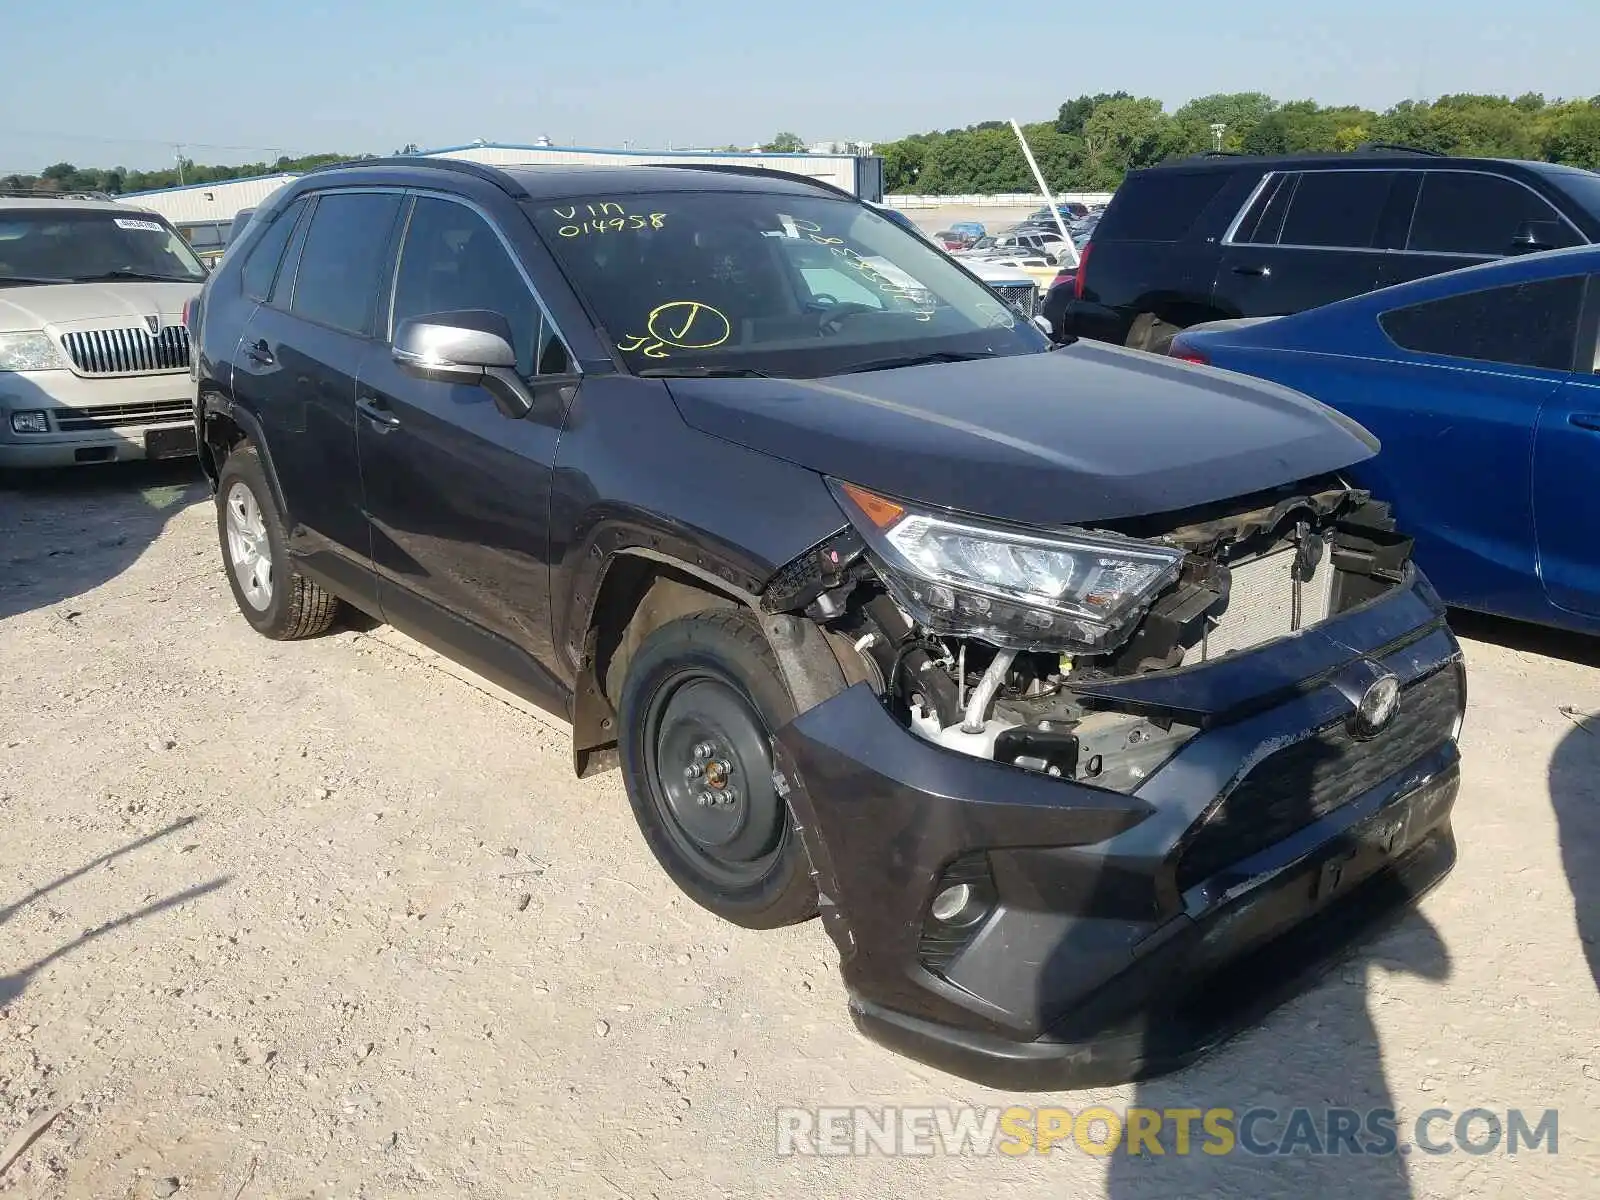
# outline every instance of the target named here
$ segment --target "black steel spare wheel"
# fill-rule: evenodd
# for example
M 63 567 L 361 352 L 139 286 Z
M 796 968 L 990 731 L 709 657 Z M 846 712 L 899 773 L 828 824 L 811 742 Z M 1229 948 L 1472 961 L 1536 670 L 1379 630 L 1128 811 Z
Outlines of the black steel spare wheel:
M 646 638 L 629 664 L 619 703 L 622 726 L 619 747 L 629 799 L 644 837 L 663 868 L 692 899 L 726 919 L 750 927 L 770 927 L 805 919 L 815 913 L 816 898 L 807 862 L 788 808 L 772 781 L 771 731 L 793 717 L 793 706 L 764 636 L 752 617 L 737 610 L 715 610 L 672 621 Z
M 682 852 L 697 859 L 707 876 L 735 886 L 759 879 L 780 845 L 785 827 L 784 807 L 774 788 L 766 732 L 751 703 L 721 679 L 689 669 L 657 694 L 650 717 L 654 745 L 651 766 L 652 797 L 660 809 L 664 824 Z

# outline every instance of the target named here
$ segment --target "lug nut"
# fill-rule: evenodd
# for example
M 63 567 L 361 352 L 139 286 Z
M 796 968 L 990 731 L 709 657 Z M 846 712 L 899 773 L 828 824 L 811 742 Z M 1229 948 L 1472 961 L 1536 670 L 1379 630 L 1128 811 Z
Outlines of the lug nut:
M 696 798 L 697 805 L 701 807 L 708 807 L 714 803 L 714 799 L 710 792 L 706 791 L 700 791 Z
M 698 764 L 691 764 L 684 769 L 684 776 L 687 781 L 692 781 L 699 778 L 703 775 L 703 768 Z
M 731 805 L 737 802 L 739 798 L 737 790 L 730 786 L 725 789 L 722 793 L 722 802 L 726 804 Z

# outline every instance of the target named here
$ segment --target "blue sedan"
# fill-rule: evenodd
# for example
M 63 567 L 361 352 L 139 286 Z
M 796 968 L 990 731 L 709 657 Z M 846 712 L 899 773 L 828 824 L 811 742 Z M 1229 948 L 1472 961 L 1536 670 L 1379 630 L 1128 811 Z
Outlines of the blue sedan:
M 1600 376 L 1597 372 L 1597 333 L 1600 329 L 1600 247 L 1579 247 L 1489 263 L 1400 285 L 1292 316 L 1223 322 L 1191 328 L 1173 341 L 1172 356 L 1264 378 L 1301 391 L 1354 418 L 1381 439 L 1381 453 L 1351 471 L 1357 482 L 1392 504 L 1401 527 L 1416 537 L 1416 558 L 1447 603 L 1468 609 L 1583 631 L 1600 632 Z

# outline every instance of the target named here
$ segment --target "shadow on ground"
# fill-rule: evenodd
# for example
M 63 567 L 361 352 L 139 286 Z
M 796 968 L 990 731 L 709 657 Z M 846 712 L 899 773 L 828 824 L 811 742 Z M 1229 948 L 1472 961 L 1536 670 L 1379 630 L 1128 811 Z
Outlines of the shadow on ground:
M 123 463 L 45 472 L 13 473 L 0 480 L 0 619 L 63 603 L 116 577 L 140 557 L 177 513 L 207 497 L 207 488 L 195 459 L 189 458 L 165 461 Z
M 4 1008 L 23 994 L 32 978 L 52 963 L 100 937 L 160 912 L 186 903 L 226 886 L 230 877 L 224 876 L 186 889 L 150 903 L 132 912 L 87 930 L 55 950 L 13 972 L 0 976 L 0 1008 Z M 97 858 L 31 891 L 18 900 L 0 909 L 0 927 L 5 925 L 30 906 L 64 886 L 117 859 L 147 847 L 193 824 L 198 818 L 188 817 Z
M 1165 1155 L 1117 1153 L 1111 1160 L 1106 1193 L 1109 1200 L 1162 1200 L 1199 1197 L 1334 1196 L 1376 1200 L 1406 1200 L 1414 1195 L 1404 1148 L 1412 1131 L 1392 1117 L 1396 1107 L 1376 1031 L 1372 1009 L 1383 1003 L 1387 976 L 1413 974 L 1440 981 L 1449 975 L 1451 959 L 1442 940 L 1426 917 L 1414 910 L 1331 972 L 1315 987 L 1251 1030 L 1184 1071 L 1138 1084 L 1131 1106 L 1168 1112 L 1162 1132 Z M 1236 1142 L 1230 1153 L 1219 1155 L 1216 1140 L 1207 1138 L 1200 1114 L 1218 1108 L 1231 1109 Z M 1175 1153 L 1173 1110 L 1194 1110 L 1193 1139 L 1187 1154 Z
M 1549 765 L 1548 786 L 1558 823 L 1559 839 L 1564 869 L 1573 900 L 1577 927 L 1591 976 L 1600 990 L 1600 711 L 1590 710 L 1563 710 L 1574 725 L 1559 744 Z
M 1508 649 L 1560 659 L 1582 665 L 1600 667 L 1600 636 L 1574 632 L 1452 608 L 1449 614 L 1449 624 L 1459 637 L 1494 644 Z

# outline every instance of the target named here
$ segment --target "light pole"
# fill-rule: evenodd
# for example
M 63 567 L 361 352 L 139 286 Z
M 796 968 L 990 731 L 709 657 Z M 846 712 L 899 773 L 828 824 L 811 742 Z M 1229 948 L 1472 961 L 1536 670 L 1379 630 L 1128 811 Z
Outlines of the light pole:
M 1213 137 L 1213 149 L 1217 151 L 1221 151 L 1223 146 L 1223 136 L 1227 127 L 1225 123 L 1218 122 L 1210 125 L 1210 131 Z

